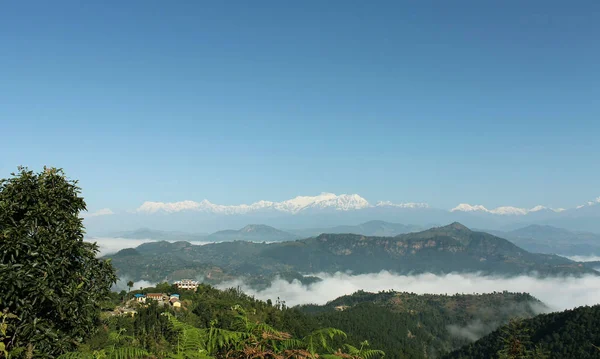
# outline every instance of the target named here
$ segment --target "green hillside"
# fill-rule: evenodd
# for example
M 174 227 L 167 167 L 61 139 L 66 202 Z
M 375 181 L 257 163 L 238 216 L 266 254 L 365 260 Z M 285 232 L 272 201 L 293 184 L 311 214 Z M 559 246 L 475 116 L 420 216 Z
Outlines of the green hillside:
M 535 358 L 534 351 L 537 346 L 539 351 L 545 352 L 545 358 L 552 359 L 575 358 L 579 359 L 600 358 L 600 310 L 600 305 L 590 307 L 586 306 L 560 312 L 540 315 L 533 318 L 524 320 L 498 329 L 481 339 L 444 357 L 450 359 L 501 358 L 499 354 L 507 346 L 506 342 L 514 346 L 517 340 L 522 343 L 524 353 L 516 358 Z
M 436 358 L 442 354 L 467 344 L 489 333 L 514 317 L 532 317 L 540 311 L 548 309 L 540 302 L 526 293 L 510 293 L 506 292 L 475 295 L 421 295 L 389 291 L 377 293 L 360 292 L 341 297 L 323 306 L 306 305 L 298 308 L 303 312 L 312 314 L 321 326 L 331 326 L 339 328 L 347 332 L 351 341 L 366 339 L 373 345 L 385 351 L 388 358 Z
M 143 279 L 151 281 L 174 280 L 184 277 L 205 278 L 211 283 L 243 276 L 258 284 L 264 285 L 281 273 L 295 273 L 294 277 L 300 277 L 298 273 L 307 273 L 349 271 L 356 273 L 371 273 L 386 270 L 402 274 L 421 273 L 480 272 L 486 274 L 515 275 L 535 273 L 539 275 L 579 275 L 587 273 L 598 274 L 595 270 L 559 256 L 527 252 L 507 240 L 482 232 L 471 231 L 457 222 L 447 226 L 391 237 L 373 237 L 351 234 L 323 234 L 313 238 L 269 244 L 240 241 L 210 244 L 201 246 L 183 242 L 157 242 L 141 244 L 136 250 L 140 255 L 126 255 L 122 252 L 112 256 L 114 265 L 120 275 L 137 280 Z

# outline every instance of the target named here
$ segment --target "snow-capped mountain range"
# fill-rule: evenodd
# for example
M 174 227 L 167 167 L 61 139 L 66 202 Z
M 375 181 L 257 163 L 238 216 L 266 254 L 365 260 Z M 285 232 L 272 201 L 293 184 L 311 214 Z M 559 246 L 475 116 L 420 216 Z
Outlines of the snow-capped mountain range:
M 525 208 L 521 208 L 510 206 L 503 206 L 492 209 L 488 209 L 482 205 L 472 205 L 462 203 L 450 210 L 452 212 L 478 212 L 494 214 L 501 215 L 525 215 L 531 213 L 543 211 L 552 211 L 558 213 L 566 210 L 563 208 L 555 208 L 557 209 L 546 207 L 547 206 L 538 205 L 530 209 Z
M 373 207 L 421 208 L 427 208 L 429 205 L 422 203 L 394 203 L 387 201 L 378 202 L 375 206 L 371 205 L 367 200 L 357 194 L 343 194 L 339 195 L 324 192 L 316 196 L 300 196 L 280 202 L 274 202 L 262 200 L 251 204 L 231 205 L 224 205 L 214 204 L 205 199 L 200 202 L 190 201 L 172 202 L 168 203 L 160 202 L 145 202 L 135 210 L 139 213 L 155 213 L 159 212 L 174 213 L 188 210 L 228 215 L 235 214 L 244 214 L 255 212 L 272 210 L 287 213 L 294 214 L 311 209 L 331 209 L 339 211 L 345 211 L 358 210 Z
M 195 211 L 209 213 L 230 215 L 237 214 L 245 214 L 270 210 L 284 213 L 295 214 L 312 209 L 330 209 L 338 211 L 351 211 L 377 207 L 386 208 L 420 209 L 431 208 L 427 203 L 395 203 L 388 201 L 380 201 L 373 205 L 364 198 L 357 194 L 337 194 L 324 192 L 316 196 L 299 196 L 285 201 L 277 202 L 262 200 L 251 204 L 229 205 L 214 204 L 205 199 L 199 202 L 189 200 L 177 202 L 158 202 L 146 201 L 134 212 L 151 214 L 156 213 L 175 213 L 185 211 Z M 482 205 L 474 205 L 462 203 L 448 211 L 453 212 L 484 213 L 505 216 L 521 216 L 538 212 L 550 212 L 559 213 L 567 210 L 563 208 L 552 208 L 542 205 L 538 205 L 531 208 L 525 208 L 510 206 L 502 206 L 490 209 Z M 600 203 L 600 196 L 593 201 L 590 201 L 583 205 L 575 207 L 579 209 Z
M 431 209 L 430 204 L 413 202 L 403 203 L 395 203 L 388 201 L 380 201 L 373 205 L 364 198 L 357 194 L 337 194 L 324 192 L 316 196 L 299 196 L 285 201 L 277 202 L 262 200 L 251 204 L 229 205 L 214 204 L 205 199 L 199 202 L 189 200 L 176 202 L 162 202 L 146 201 L 133 212 L 141 214 L 172 213 L 191 211 L 226 215 L 245 214 L 258 212 L 273 211 L 291 214 L 295 214 L 312 209 L 328 209 L 338 211 L 353 211 L 370 208 L 422 209 Z M 542 205 L 538 205 L 531 208 L 525 208 L 510 206 L 502 206 L 490 209 L 482 205 L 474 205 L 462 203 L 448 211 L 452 213 L 481 213 L 505 216 L 522 216 L 533 213 L 544 212 L 560 213 L 568 210 L 563 208 L 552 208 Z M 104 208 L 94 212 L 84 214 L 86 218 L 116 214 L 111 209 Z M 582 209 L 600 204 L 600 196 L 593 200 L 578 206 L 574 209 Z
M 474 205 L 463 203 L 451 209 L 439 209 L 424 203 L 396 203 L 388 201 L 370 202 L 357 194 L 346 194 L 322 193 L 315 196 L 300 196 L 279 202 L 262 200 L 249 204 L 230 205 L 216 204 L 206 200 L 198 202 L 190 200 L 175 202 L 163 202 L 147 201 L 133 211 L 113 211 L 107 208 L 82 214 L 89 232 L 102 233 L 110 231 L 123 231 L 146 227 L 155 229 L 199 232 L 212 232 L 225 229 L 240 228 L 250 223 L 259 223 L 281 228 L 321 228 L 342 225 L 353 225 L 373 220 L 382 220 L 391 222 L 422 226 L 443 225 L 455 221 L 459 221 L 472 227 L 504 230 L 528 224 L 544 224 L 579 231 L 588 231 L 600 233 L 600 197 L 571 209 L 555 208 L 540 205 L 529 208 L 503 206 L 490 209 L 482 205 Z

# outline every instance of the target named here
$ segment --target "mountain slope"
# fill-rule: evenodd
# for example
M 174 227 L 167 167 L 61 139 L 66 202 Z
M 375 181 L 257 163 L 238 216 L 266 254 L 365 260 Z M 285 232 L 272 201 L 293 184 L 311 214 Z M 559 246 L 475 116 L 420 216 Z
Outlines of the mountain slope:
M 240 240 L 245 241 L 264 242 L 262 241 L 269 242 L 294 240 L 299 238 L 297 235 L 287 232 L 266 225 L 255 224 L 251 225 L 248 225 L 239 230 L 225 230 L 216 232 L 205 237 L 205 240 L 217 242 L 224 241 L 233 241 Z
M 448 226 L 436 228 L 421 232 L 405 234 L 394 237 L 372 237 L 350 234 L 323 234 L 317 237 L 300 240 L 267 244 L 240 241 L 209 244 L 200 246 L 182 242 L 175 243 L 161 242 L 143 244 L 136 249 L 142 255 L 130 258 L 114 256 L 113 263 L 121 275 L 135 272 L 134 279 L 160 280 L 172 277 L 177 267 L 198 268 L 197 276 L 206 276 L 208 267 L 216 267 L 232 276 L 250 276 L 268 279 L 279 273 L 293 272 L 308 273 L 347 271 L 357 273 L 371 273 L 386 270 L 402 274 L 421 273 L 480 272 L 486 274 L 515 275 L 535 273 L 545 275 L 599 273 L 580 264 L 559 256 L 529 253 L 504 239 L 485 233 L 472 231 L 457 222 Z M 144 277 L 138 277 L 142 272 Z
M 315 238 L 283 243 L 265 248 L 259 255 L 271 262 L 283 262 L 301 272 L 330 272 L 351 270 L 357 273 L 368 273 L 389 270 L 399 273 L 417 273 L 428 272 L 439 273 L 479 271 L 483 273 L 516 274 L 535 272 L 544 275 L 563 273 L 584 273 L 590 270 L 567 259 L 557 256 L 529 253 L 506 240 L 483 232 L 473 232 L 458 222 L 444 227 L 433 228 L 426 231 L 401 235 L 394 237 L 371 237 L 349 234 L 323 234 Z
M 408 358 L 439 357 L 439 354 L 456 349 L 486 335 L 515 317 L 529 318 L 547 309 L 541 302 L 528 294 L 507 292 L 473 295 L 421 295 L 390 291 L 375 293 L 359 292 L 338 298 L 323 306 L 307 305 L 298 307 L 302 312 L 312 314 L 322 326 L 336 327 L 347 332 L 352 340 L 368 340 L 372 345 L 386 351 L 386 358 Z
M 593 358 L 600 358 L 600 351 L 597 347 L 600 343 L 600 305 L 589 307 L 583 307 L 556 313 L 544 314 L 525 320 L 519 325 L 521 334 L 527 334 L 531 342 L 530 348 L 539 345 L 548 353 L 548 359 L 576 358 L 580 359 Z M 509 330 L 508 326 L 495 331 L 472 344 L 462 348 L 443 358 L 452 359 L 498 358 L 497 353 L 503 346 L 502 336 Z

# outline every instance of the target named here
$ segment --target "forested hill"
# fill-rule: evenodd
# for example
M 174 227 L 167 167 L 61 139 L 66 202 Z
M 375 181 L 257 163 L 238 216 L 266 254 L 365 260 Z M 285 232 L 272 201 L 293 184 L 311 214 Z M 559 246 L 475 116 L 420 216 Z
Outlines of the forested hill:
M 513 323 L 498 329 L 472 344 L 443 357 L 449 359 L 499 358 L 498 354 L 506 345 L 507 341 L 512 347 L 521 348 L 522 355 L 518 358 L 531 358 L 536 350 L 538 357 L 552 359 L 575 358 L 579 359 L 600 358 L 600 305 L 589 307 L 587 306 L 561 312 L 540 315 L 533 318 Z
M 323 306 L 307 305 L 298 307 L 302 312 L 312 314 L 321 326 L 331 326 L 346 331 L 352 341 L 367 339 L 372 345 L 385 351 L 388 358 L 435 358 L 469 343 L 491 332 L 514 317 L 532 317 L 541 311 L 547 310 L 544 304 L 528 294 L 503 292 L 473 295 L 421 295 L 390 291 L 374 293 L 360 291 L 353 294 L 338 298 Z
M 420 232 L 404 234 L 394 237 L 373 237 L 350 234 L 323 234 L 313 238 L 277 243 L 252 243 L 240 241 L 199 246 L 184 242 L 171 243 L 167 242 L 146 243 L 138 247 L 135 252 L 128 250 L 113 255 L 113 264 L 121 275 L 137 280 L 143 279 L 153 281 L 179 279 L 183 277 L 202 277 L 212 280 L 224 280 L 242 276 L 268 280 L 281 273 L 306 273 L 349 271 L 356 273 L 369 273 L 387 270 L 402 274 L 417 273 L 481 272 L 487 274 L 515 275 L 534 272 L 543 275 L 569 274 L 574 275 L 597 272 L 578 263 L 559 256 L 529 253 L 504 239 L 482 232 L 471 231 L 457 222 L 447 226 L 434 228 Z

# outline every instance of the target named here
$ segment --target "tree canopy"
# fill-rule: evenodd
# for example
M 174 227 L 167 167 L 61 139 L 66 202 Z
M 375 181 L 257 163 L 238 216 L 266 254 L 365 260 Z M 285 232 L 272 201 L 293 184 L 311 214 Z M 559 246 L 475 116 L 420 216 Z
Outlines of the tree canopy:
M 0 337 L 3 348 L 15 356 L 21 353 L 30 357 L 51 357 L 74 348 L 93 332 L 97 325 L 100 301 L 107 296 L 116 277 L 109 261 L 96 259 L 98 248 L 96 244 L 84 242 L 84 229 L 80 213 L 86 210 L 86 205 L 76 181 L 68 179 L 62 170 L 48 167 L 39 173 L 20 167 L 18 173 L 13 173 L 11 178 L 0 180 L 0 282 L 3 286 L 0 298 L 0 311 L 6 313 L 5 333 Z

